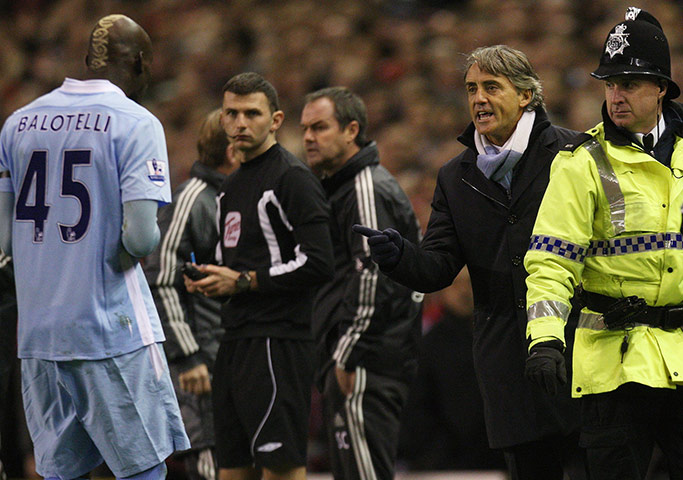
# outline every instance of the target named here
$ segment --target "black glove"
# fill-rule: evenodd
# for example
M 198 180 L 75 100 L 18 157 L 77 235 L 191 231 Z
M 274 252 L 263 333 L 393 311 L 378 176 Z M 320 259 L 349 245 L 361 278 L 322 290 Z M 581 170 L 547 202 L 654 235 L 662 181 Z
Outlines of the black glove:
M 549 395 L 556 395 L 560 386 L 567 383 L 567 377 L 564 356 L 562 352 L 563 346 L 559 340 L 552 340 L 554 341 L 542 342 L 531 348 L 528 358 L 526 359 L 525 376 L 529 380 L 545 390 Z
M 368 238 L 368 244 L 370 248 L 372 260 L 383 270 L 389 271 L 394 269 L 399 262 L 403 251 L 403 239 L 399 232 L 391 228 L 380 231 L 362 225 L 356 224 L 352 226 L 352 230 Z

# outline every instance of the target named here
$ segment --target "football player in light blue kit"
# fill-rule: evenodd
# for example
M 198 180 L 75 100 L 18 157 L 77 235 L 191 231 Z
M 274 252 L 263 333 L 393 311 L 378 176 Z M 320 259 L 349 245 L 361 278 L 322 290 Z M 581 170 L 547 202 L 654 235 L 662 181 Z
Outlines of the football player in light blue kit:
M 27 422 L 34 445 L 37 472 L 46 478 L 63 480 L 84 477 L 104 460 L 116 477 L 154 480 L 166 477 L 165 459 L 174 451 L 190 448 L 161 346 L 164 336 L 146 280 L 137 259 L 151 252 L 160 238 L 156 220 L 157 205 L 171 202 L 164 134 L 160 122 L 148 111 L 131 100 L 147 86 L 152 55 L 150 38 L 140 26 L 124 15 L 110 15 L 99 20 L 92 33 L 87 57 L 87 80 L 65 79 L 63 85 L 10 115 L 0 134 L 0 246 L 14 257 L 19 312 L 18 352 L 22 365 L 23 395 Z

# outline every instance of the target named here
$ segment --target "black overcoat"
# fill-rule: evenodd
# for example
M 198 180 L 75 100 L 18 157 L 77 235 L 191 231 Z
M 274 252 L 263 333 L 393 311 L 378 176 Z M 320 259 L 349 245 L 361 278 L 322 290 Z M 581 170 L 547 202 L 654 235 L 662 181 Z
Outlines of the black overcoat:
M 568 434 L 578 429 L 578 405 L 570 397 L 569 382 L 558 396 L 551 397 L 525 379 L 523 374 L 528 345 L 525 338 L 526 324 L 526 273 L 523 263 L 539 206 L 548 182 L 550 166 L 555 154 L 578 133 L 551 125 L 544 110 L 538 108 L 528 148 L 514 169 L 510 195 L 501 186 L 485 177 L 477 167 L 473 124 L 458 139 L 469 148 L 442 167 L 439 172 L 432 205 L 432 212 L 424 238 L 419 247 L 406 240 L 400 264 L 387 275 L 420 292 L 433 292 L 449 286 L 463 266 L 467 265 L 471 278 L 474 296 L 474 320 L 473 345 L 474 363 L 484 403 L 489 443 L 492 448 L 503 448 L 540 439 L 549 435 Z M 573 329 L 567 327 L 568 342 L 573 338 Z M 571 344 L 567 352 L 568 362 L 571 357 Z

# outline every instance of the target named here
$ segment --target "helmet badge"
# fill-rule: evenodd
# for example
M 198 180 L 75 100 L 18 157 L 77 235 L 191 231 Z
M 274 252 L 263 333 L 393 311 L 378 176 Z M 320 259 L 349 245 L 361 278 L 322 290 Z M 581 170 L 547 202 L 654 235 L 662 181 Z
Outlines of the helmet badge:
M 627 37 L 631 34 L 624 33 L 627 27 L 623 24 L 615 26 L 615 33 L 610 34 L 608 39 L 606 43 L 605 50 L 610 56 L 611 59 L 617 54 L 623 54 L 624 48 L 631 45 L 627 42 Z
M 626 12 L 625 19 L 626 20 L 636 20 L 637 17 L 641 11 L 641 9 L 636 7 L 628 7 Z

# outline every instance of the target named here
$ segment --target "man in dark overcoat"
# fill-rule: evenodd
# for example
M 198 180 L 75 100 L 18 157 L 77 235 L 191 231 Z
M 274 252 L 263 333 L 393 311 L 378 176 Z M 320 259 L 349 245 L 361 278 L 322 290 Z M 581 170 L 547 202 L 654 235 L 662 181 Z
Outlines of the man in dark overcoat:
M 465 264 L 469 268 L 475 303 L 473 341 L 474 364 L 484 404 L 489 443 L 492 448 L 502 449 L 512 479 L 562 480 L 564 472 L 573 480 L 585 478 L 585 463 L 578 445 L 578 409 L 571 399 L 567 383 L 552 396 L 530 382 L 524 376 L 526 354 L 526 274 L 523 261 L 539 206 L 548 182 L 550 165 L 555 153 L 577 134 L 573 131 L 551 125 L 545 110 L 540 81 L 524 53 L 502 45 L 478 48 L 469 55 L 465 68 L 465 85 L 472 122 L 458 139 L 468 148 L 440 169 L 432 204 L 432 212 L 424 238 L 419 246 L 403 238 L 393 228 L 380 231 L 354 225 L 354 230 L 368 237 L 373 259 L 389 277 L 419 292 L 432 292 L 448 287 Z M 571 345 L 566 353 L 569 366 Z

